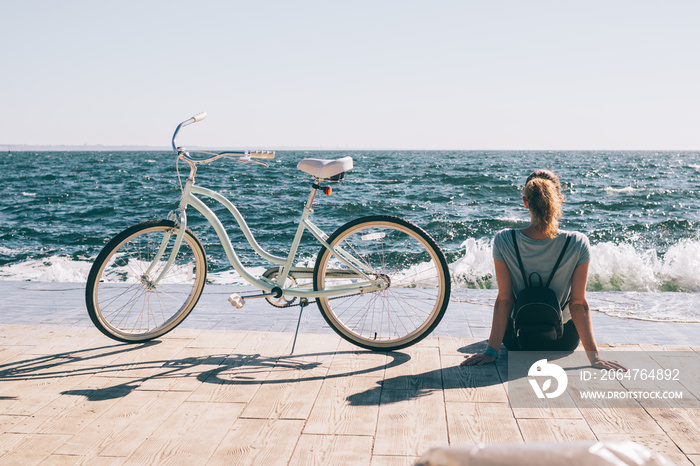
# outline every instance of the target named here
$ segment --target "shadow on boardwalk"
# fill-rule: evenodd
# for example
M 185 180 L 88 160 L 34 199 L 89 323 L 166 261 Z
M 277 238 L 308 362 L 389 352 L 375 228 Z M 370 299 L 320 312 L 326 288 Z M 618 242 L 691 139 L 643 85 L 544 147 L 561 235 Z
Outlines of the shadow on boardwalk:
M 146 359 L 139 361 L 135 354 L 124 362 L 101 363 L 105 360 L 118 360 L 121 356 L 141 351 L 159 345 L 159 340 L 140 344 L 119 344 L 96 347 L 49 355 L 42 355 L 0 365 L 0 381 L 40 380 L 73 377 L 82 375 L 125 378 L 124 383 L 102 388 L 69 390 L 60 394 L 85 396 L 91 402 L 125 397 L 144 382 L 159 379 L 195 378 L 198 382 L 223 385 L 283 384 L 348 377 L 376 373 L 382 374 L 385 369 L 403 364 L 411 359 L 409 355 L 398 352 L 387 352 L 388 361 L 371 367 L 330 374 L 323 368 L 323 360 L 328 358 L 361 355 L 370 351 L 341 351 L 310 353 L 281 356 L 263 356 L 259 354 L 219 354 L 173 359 Z M 143 373 L 144 371 L 153 373 L 142 377 L 129 377 L 130 373 Z M 273 379 L 267 377 L 272 369 L 277 376 Z

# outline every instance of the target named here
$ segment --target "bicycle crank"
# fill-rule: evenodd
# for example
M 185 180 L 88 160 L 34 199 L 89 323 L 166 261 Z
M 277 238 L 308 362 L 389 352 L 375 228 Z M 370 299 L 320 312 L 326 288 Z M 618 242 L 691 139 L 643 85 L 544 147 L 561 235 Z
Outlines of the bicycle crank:
M 245 300 L 249 299 L 270 298 L 270 297 L 277 298 L 281 298 L 283 294 L 282 290 L 278 287 L 273 287 L 270 293 L 264 293 L 252 295 L 244 296 L 234 293 L 229 296 L 228 300 L 231 304 L 233 306 L 239 309 L 243 308 L 245 304 Z

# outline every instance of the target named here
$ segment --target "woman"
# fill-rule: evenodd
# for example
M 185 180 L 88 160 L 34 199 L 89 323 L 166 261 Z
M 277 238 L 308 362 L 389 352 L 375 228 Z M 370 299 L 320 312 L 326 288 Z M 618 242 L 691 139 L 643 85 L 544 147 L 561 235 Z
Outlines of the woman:
M 537 170 L 528 177 L 523 193 L 523 203 L 530 213 L 530 225 L 526 228 L 515 232 L 504 230 L 498 233 L 494 240 L 493 253 L 498 290 L 498 294 L 495 305 L 491 332 L 485 352 L 467 356 L 461 365 L 482 365 L 497 360 L 502 342 L 509 350 L 520 350 L 520 345 L 514 329 L 512 314 L 515 295 L 526 286 L 518 261 L 519 253 L 524 267 L 529 273 L 536 272 L 546 280 L 560 255 L 561 259 L 550 284 L 561 304 L 566 302 L 562 313 L 563 333 L 558 339 L 535 342 L 535 348 L 526 348 L 532 350 L 559 351 L 573 351 L 581 340 L 592 367 L 604 369 L 626 370 L 620 363 L 600 359 L 592 331 L 589 307 L 585 295 L 590 257 L 590 245 L 587 237 L 583 233 L 559 231 L 558 226 L 562 211 L 561 185 L 557 175 L 547 170 Z M 513 241 L 514 237 L 517 242 L 517 249 Z

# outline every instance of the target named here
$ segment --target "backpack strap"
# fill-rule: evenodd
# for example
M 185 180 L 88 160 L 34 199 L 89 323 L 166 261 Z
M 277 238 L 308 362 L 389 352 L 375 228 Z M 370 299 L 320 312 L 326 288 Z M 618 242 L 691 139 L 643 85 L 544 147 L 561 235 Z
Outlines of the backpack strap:
M 515 250 L 519 266 L 526 288 L 530 288 L 530 286 L 522 261 L 518 246 L 517 244 L 516 233 L 515 229 L 512 229 L 511 232 Z
M 571 235 L 567 235 L 567 238 L 563 248 L 556 262 L 545 287 L 549 288 L 550 285 L 555 273 L 558 268 L 566 250 L 571 240 Z

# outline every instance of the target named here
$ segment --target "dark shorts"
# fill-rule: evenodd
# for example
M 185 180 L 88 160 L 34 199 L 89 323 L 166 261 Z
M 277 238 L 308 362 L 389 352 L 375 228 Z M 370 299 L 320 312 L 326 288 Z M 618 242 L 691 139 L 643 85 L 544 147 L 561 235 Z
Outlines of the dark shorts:
M 509 319 L 508 325 L 504 336 L 503 343 L 509 351 L 518 351 L 522 350 L 533 351 L 574 351 L 578 345 L 580 341 L 578 333 L 574 325 L 573 320 L 570 320 L 564 324 L 561 339 L 553 340 L 530 341 L 526 348 L 522 348 L 515 335 L 513 324 L 513 320 Z

